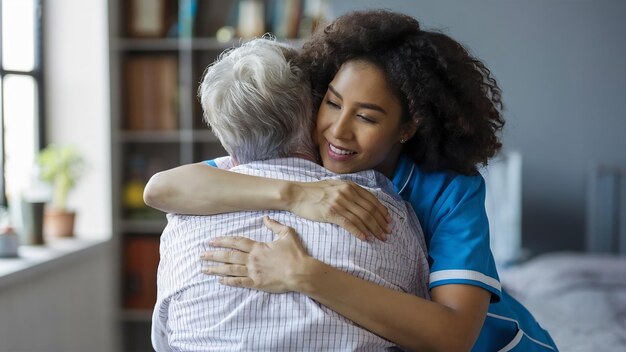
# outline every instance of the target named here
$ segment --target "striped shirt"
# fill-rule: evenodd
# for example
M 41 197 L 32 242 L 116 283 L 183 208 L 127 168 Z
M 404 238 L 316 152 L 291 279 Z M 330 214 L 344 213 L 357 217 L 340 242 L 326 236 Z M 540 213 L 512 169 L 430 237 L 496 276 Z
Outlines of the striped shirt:
M 371 191 L 388 209 L 392 218 L 392 232 L 387 241 L 361 241 L 336 225 L 305 220 L 287 212 L 271 211 L 237 212 L 211 216 L 191 216 L 168 214 L 168 223 L 161 238 L 157 301 L 153 314 L 152 337 L 153 345 L 157 351 L 377 351 L 394 348 L 392 343 L 364 329 L 328 308 L 299 293 L 272 294 L 254 290 L 220 285 L 216 277 L 203 274 L 201 269 L 208 264 L 199 258 L 202 252 L 213 249 L 207 245 L 211 238 L 226 235 L 241 235 L 257 241 L 269 242 L 275 239 L 273 233 L 263 225 L 262 218 L 267 215 L 283 224 L 294 228 L 299 235 L 308 254 L 332 266 L 358 277 L 388 288 L 428 298 L 428 266 L 423 236 L 419 222 L 410 207 L 394 192 L 390 181 L 377 172 L 367 171 L 345 175 L 333 174 L 315 163 L 295 158 L 285 158 L 236 166 L 232 171 L 253 175 L 286 180 L 311 182 L 328 179 L 341 179 L 353 181 Z

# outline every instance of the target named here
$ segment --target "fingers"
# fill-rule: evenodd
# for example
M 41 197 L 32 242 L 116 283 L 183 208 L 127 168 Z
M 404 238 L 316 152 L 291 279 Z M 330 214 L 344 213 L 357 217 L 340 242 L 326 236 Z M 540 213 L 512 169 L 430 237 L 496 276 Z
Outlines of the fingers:
M 381 222 L 384 222 L 386 224 L 391 222 L 391 217 L 389 213 L 387 208 L 380 202 L 376 196 L 375 196 L 369 191 L 353 182 L 348 182 L 351 187 L 356 191 L 362 199 L 368 203 L 364 205 L 365 209 L 372 212 L 376 212 L 382 217 Z
M 354 236 L 363 241 L 369 241 L 369 236 L 366 234 L 369 232 L 358 219 L 353 218 L 352 220 L 345 216 L 338 215 L 341 219 L 337 221 L 339 225 L 349 232 Z
M 344 209 L 340 214 L 341 216 L 345 217 L 346 221 L 357 228 L 367 236 L 373 236 L 384 241 L 386 238 L 385 229 L 380 227 L 380 226 L 373 216 L 356 204 L 348 202 L 344 200 L 339 200 L 339 206 Z M 342 227 L 347 228 L 344 224 Z
M 251 278 L 245 277 L 223 277 L 218 280 L 220 284 L 223 284 L 228 286 L 237 287 L 250 288 L 254 288 L 254 282 Z
M 209 261 L 225 263 L 230 264 L 246 264 L 248 257 L 248 253 L 243 252 L 239 251 L 208 251 L 201 254 L 201 259 Z
M 266 227 L 267 227 L 273 232 L 279 236 L 282 237 L 294 231 L 291 227 L 286 226 L 272 219 L 267 216 L 263 216 L 263 221 Z
M 219 283 L 229 286 L 236 287 L 250 288 L 254 288 L 254 282 L 252 278 L 247 277 L 247 267 L 240 265 L 226 265 L 222 266 L 213 266 L 202 269 L 205 274 L 212 275 L 223 276 L 218 279 Z
M 235 277 L 246 277 L 248 274 L 247 266 L 243 265 L 216 265 L 214 266 L 210 266 L 203 269 L 203 273 L 210 275 L 228 276 Z
M 264 225 L 270 229 L 270 230 L 276 234 L 280 233 L 283 230 L 288 227 L 272 219 L 267 216 L 264 216 L 263 219 Z
M 359 238 L 363 236 L 374 236 L 382 240 L 386 240 L 386 233 L 390 233 L 390 219 L 389 212 L 375 196 L 367 190 L 352 182 L 348 181 L 339 181 L 335 186 L 335 192 L 331 203 L 332 205 L 328 217 L 335 217 L 334 223 L 338 224 L 345 228 Z M 335 222 L 338 220 L 345 220 L 345 223 Z M 359 232 L 355 232 L 354 228 L 358 229 Z
M 374 236 L 372 232 L 367 228 L 362 220 L 354 214 L 344 211 L 344 214 L 336 213 L 337 219 L 336 223 L 356 237 L 364 241 L 369 241 L 372 236 Z
M 361 213 L 357 214 L 362 219 L 363 219 L 370 231 L 375 234 L 383 232 L 390 233 L 390 226 L 391 218 L 388 209 L 370 192 L 354 183 L 350 182 L 349 185 L 357 195 L 355 202 L 360 208 Z
M 218 247 L 234 249 L 245 252 L 250 252 L 255 244 L 259 242 L 251 240 L 251 239 L 239 236 L 229 236 L 225 237 L 218 237 L 211 240 L 208 244 L 214 247 Z

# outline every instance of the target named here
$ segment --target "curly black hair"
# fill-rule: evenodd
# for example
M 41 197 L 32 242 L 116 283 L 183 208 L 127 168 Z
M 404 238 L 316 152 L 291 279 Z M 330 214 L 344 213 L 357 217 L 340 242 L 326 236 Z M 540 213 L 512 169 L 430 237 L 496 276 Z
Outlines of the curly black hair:
M 330 83 L 343 63 L 352 60 L 363 60 L 379 67 L 385 72 L 389 85 L 402 104 L 403 122 L 414 120 L 417 125 L 417 133 L 404 146 L 403 152 L 407 154 L 423 169 L 429 171 L 449 170 L 468 175 L 475 174 L 479 165 L 486 165 L 488 161 L 502 146 L 498 136 L 503 126 L 501 91 L 491 73 L 482 62 L 474 57 L 460 44 L 448 36 L 439 32 L 422 30 L 418 21 L 412 17 L 384 10 L 367 10 L 351 12 L 338 18 L 316 33 L 304 45 L 299 61 L 300 67 L 309 68 L 314 99 L 314 109 L 318 109 Z

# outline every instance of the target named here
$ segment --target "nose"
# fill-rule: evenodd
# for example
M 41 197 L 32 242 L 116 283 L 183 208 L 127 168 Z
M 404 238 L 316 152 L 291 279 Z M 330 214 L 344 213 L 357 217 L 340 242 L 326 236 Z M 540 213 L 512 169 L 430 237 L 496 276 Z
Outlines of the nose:
M 334 138 L 339 139 L 349 139 L 352 134 L 352 120 L 349 111 L 343 110 L 339 118 L 334 121 L 330 129 L 332 134 Z

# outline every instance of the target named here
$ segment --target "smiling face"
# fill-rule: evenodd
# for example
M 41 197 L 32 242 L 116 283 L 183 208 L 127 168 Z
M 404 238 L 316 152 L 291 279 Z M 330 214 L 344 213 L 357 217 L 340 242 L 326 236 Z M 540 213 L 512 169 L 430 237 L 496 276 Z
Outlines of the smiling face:
M 348 61 L 342 65 L 329 86 L 318 112 L 316 131 L 322 163 L 325 168 L 336 173 L 349 173 L 374 169 L 391 178 L 401 150 L 401 139 L 408 140 L 415 133 L 415 125 L 401 122 L 402 110 L 399 99 L 394 95 L 385 78 L 384 72 L 373 64 L 363 61 Z

